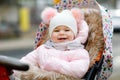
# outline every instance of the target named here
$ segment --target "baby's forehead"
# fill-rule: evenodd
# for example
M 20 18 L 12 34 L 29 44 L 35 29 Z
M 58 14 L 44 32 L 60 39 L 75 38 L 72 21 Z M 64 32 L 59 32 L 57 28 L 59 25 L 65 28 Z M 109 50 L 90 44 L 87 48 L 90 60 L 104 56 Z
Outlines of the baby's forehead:
M 60 25 L 55 28 L 56 29 L 70 29 L 68 26 L 64 25 Z

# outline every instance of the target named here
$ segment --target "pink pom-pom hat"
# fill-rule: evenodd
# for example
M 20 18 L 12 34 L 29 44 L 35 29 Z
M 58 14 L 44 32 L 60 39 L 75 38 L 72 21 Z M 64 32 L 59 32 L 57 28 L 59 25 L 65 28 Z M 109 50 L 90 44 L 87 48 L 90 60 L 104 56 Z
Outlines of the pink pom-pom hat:
M 78 31 L 77 29 L 80 27 L 81 22 L 84 18 L 84 17 L 80 9 L 76 8 L 72 8 L 71 10 L 64 10 L 60 12 L 57 12 L 57 10 L 53 8 L 49 7 L 45 8 L 45 9 L 41 14 L 41 18 L 44 23 L 49 25 L 49 35 L 51 36 L 53 29 L 55 29 L 57 26 L 62 25 L 66 25 L 67 26 L 74 32 L 75 36 L 77 35 Z
M 52 18 L 56 15 L 57 11 L 56 9 L 49 7 L 45 8 L 45 10 L 41 13 L 41 17 L 42 21 L 46 24 L 49 24 L 51 19 Z

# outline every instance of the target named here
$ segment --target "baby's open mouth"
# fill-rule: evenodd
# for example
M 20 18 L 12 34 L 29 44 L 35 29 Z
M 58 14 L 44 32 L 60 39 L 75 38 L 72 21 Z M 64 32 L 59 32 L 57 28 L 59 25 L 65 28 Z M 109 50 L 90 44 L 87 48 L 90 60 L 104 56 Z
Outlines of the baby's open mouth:
M 58 40 L 66 40 L 68 38 L 58 38 Z

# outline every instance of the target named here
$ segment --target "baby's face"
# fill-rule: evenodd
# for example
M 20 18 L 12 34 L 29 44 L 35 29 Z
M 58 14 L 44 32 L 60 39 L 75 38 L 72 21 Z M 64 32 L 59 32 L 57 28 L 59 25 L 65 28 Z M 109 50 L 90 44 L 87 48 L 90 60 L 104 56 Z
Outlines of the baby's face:
M 53 31 L 51 36 L 51 40 L 56 43 L 64 42 L 71 41 L 75 38 L 75 36 L 73 32 L 69 27 L 65 26 L 61 26 L 63 25 L 56 27 Z

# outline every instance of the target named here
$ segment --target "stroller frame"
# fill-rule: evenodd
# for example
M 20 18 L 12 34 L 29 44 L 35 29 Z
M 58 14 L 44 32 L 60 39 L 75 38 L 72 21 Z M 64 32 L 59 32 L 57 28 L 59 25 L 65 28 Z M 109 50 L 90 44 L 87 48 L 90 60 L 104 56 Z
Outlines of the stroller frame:
M 89 3 L 91 3 L 91 4 L 87 4 L 85 5 L 79 6 L 81 8 L 90 8 L 99 9 L 102 17 L 103 35 L 105 39 L 104 42 L 105 42 L 105 46 L 101 57 L 100 60 L 95 62 L 96 63 L 91 66 L 89 70 L 83 78 L 83 79 L 88 80 L 92 80 L 100 78 L 101 79 L 106 79 L 111 75 L 112 71 L 112 57 L 113 59 L 112 52 L 112 44 L 111 40 L 113 35 L 112 32 L 113 34 L 113 27 L 112 29 L 111 19 L 107 9 L 104 8 L 97 3 L 96 0 L 74 0 L 74 1 L 72 0 L 73 2 L 71 3 L 77 3 L 75 4 L 73 4 L 71 8 L 73 7 L 77 7 L 75 6 L 78 2 L 78 1 L 82 1 L 79 3 L 85 3 L 85 1 Z M 6 74 L 7 72 L 8 76 L 7 77 L 11 75 L 12 74 L 8 74 L 10 72 L 13 70 L 21 70 L 25 71 L 29 69 L 29 66 L 26 64 L 19 62 L 19 60 L 14 61 L 14 58 L 10 57 L 4 58 L 0 56 L 0 66 L 4 67 L 6 70 Z M 37 36 L 36 39 L 35 44 L 35 48 L 42 44 L 44 39 L 43 37 Z M 69 7 L 63 7 L 63 4 L 62 6 L 60 5 L 64 3 L 62 2 L 56 2 L 55 5 L 55 7 L 59 10 L 57 11 L 62 10 L 67 8 Z M 46 27 L 42 26 L 43 27 L 39 27 L 39 29 L 37 33 L 37 35 L 40 34 L 46 34 L 45 30 L 44 32 L 43 30 L 41 33 L 40 28 L 42 28 L 46 29 Z M 70 0 L 60 0 L 63 1 L 67 1 L 65 2 L 72 1 Z M 106 71 L 102 70 L 106 68 L 107 69 Z M 4 76 L 0 76 L 0 80 L 1 78 L 2 77 Z M 90 5 L 93 4 L 96 4 L 94 5 Z M 108 76 L 103 75 L 105 74 Z M 104 74 L 101 73 L 105 72 L 104 73 Z M 105 21 L 107 20 L 108 22 Z M 7 80 L 9 80 L 8 78 Z M 78 7 L 78 4 L 77 6 Z

